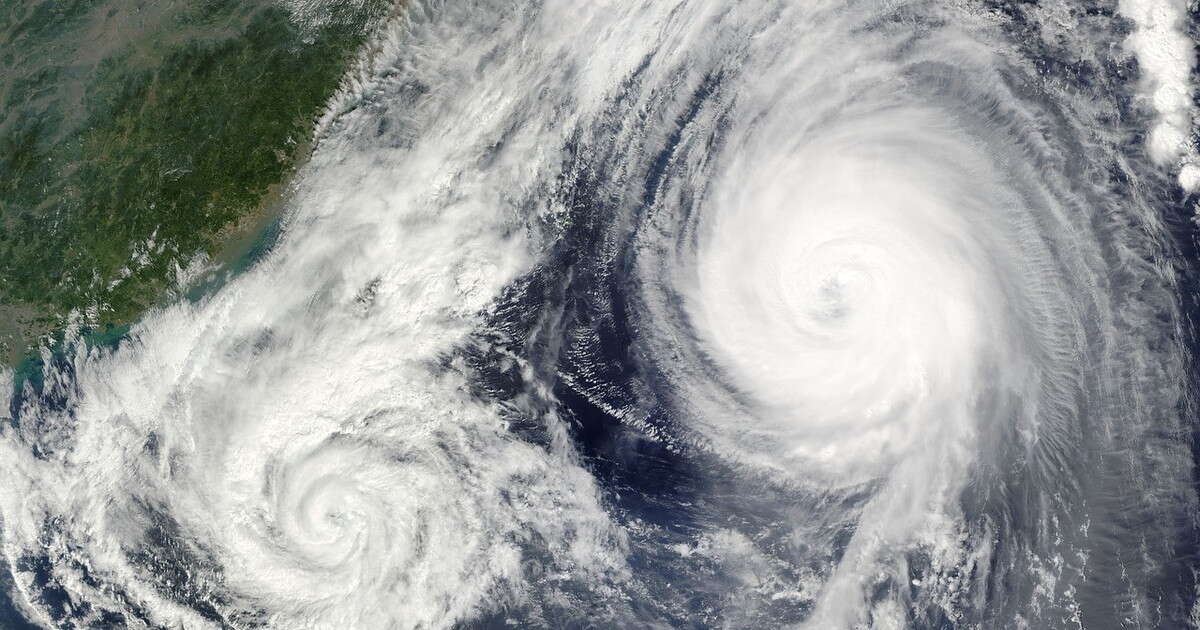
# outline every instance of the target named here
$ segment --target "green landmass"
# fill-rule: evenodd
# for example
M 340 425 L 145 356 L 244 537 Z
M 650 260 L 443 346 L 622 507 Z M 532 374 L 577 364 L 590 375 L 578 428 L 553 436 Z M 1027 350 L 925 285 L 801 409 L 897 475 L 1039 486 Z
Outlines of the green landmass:
M 321 15 L 299 17 L 285 6 L 264 0 L 34 0 L 0 0 L 0 311 L 0 362 L 11 365 L 35 348 L 39 339 L 65 326 L 69 312 L 80 314 L 86 327 L 103 330 L 128 324 L 171 291 L 177 265 L 186 265 L 199 251 L 213 256 L 260 223 L 291 172 L 307 156 L 315 121 L 373 26 L 391 6 L 383 0 L 333 3 Z

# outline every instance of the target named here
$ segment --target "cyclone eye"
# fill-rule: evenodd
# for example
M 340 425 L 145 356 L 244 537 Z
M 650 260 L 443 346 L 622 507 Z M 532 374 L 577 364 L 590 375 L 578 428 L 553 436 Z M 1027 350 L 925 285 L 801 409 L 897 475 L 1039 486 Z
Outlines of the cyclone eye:
M 855 283 L 862 281 L 848 272 L 839 270 L 819 281 L 815 298 L 816 307 L 812 312 L 816 318 L 824 320 L 843 320 L 854 306 L 855 291 L 859 288 Z

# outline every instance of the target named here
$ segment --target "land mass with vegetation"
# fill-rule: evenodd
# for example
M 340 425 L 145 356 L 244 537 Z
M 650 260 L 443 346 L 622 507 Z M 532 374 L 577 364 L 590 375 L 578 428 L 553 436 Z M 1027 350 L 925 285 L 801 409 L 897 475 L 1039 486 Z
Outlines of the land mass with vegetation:
M 0 0 L 0 293 L 0 364 L 14 365 L 65 326 L 70 316 L 87 328 L 101 332 L 125 326 L 175 289 L 177 271 L 201 254 L 212 258 L 262 222 L 279 190 L 310 149 L 316 121 L 375 24 L 385 17 L 391 3 L 380 0 L 328 4 L 328 9 L 291 6 L 264 0 Z

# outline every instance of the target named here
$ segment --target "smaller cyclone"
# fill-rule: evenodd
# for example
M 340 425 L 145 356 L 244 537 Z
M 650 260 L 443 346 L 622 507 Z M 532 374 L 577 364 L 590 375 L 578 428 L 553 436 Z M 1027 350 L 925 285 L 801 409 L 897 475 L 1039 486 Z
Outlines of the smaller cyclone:
M 146 377 L 163 366 L 135 346 L 81 360 L 80 400 L 71 407 L 78 418 L 60 453 L 38 459 L 13 435 L 3 444 L 11 470 L 20 472 L 3 496 L 9 563 L 19 568 L 51 552 L 50 584 L 67 584 L 81 604 L 78 624 L 98 623 L 99 615 L 125 615 L 155 624 L 200 628 L 446 627 L 503 605 L 533 607 L 558 586 L 612 569 L 612 536 L 586 473 L 561 454 L 507 436 L 497 408 L 465 395 L 461 378 L 454 371 L 438 375 L 422 364 L 406 364 L 382 373 L 348 372 L 314 388 L 316 363 L 280 369 L 288 378 L 264 382 L 227 379 L 241 352 L 214 353 L 205 368 L 164 388 L 141 389 Z M 257 356 L 264 369 L 294 359 L 284 347 L 268 344 Z M 14 576 L 30 593 L 47 587 L 45 579 L 18 569 Z M 51 626 L 62 621 L 49 606 L 38 614 Z M 165 337 L 149 333 L 140 343 L 151 349 Z M 53 416 L 53 410 L 30 408 L 28 418 Z
M 489 467 L 479 465 L 477 458 L 490 456 L 478 444 L 488 438 L 468 428 L 459 429 L 414 421 L 405 413 L 396 416 L 410 418 L 387 423 L 391 430 L 360 435 L 339 434 L 272 445 L 273 452 L 262 453 L 261 491 L 238 496 L 233 504 L 222 506 L 230 511 L 229 524 L 216 535 L 230 561 L 229 586 L 245 597 L 250 607 L 267 611 L 276 623 L 318 620 L 322 623 L 394 624 L 401 608 L 409 621 L 438 625 L 446 612 L 469 610 L 481 595 L 502 581 L 521 582 L 520 536 L 494 537 L 504 522 L 517 519 L 501 496 L 487 490 L 490 483 L 506 483 L 520 497 L 520 480 L 504 479 L 505 473 L 520 477 L 525 466 L 538 467 L 530 452 L 507 452 L 511 465 L 495 479 L 480 478 Z M 381 602 L 422 602 L 418 605 L 381 604 Z M 227 494 L 239 485 L 225 482 Z M 509 450 L 524 450 L 514 443 Z
M 391 549 L 402 552 L 414 552 L 412 544 L 392 546 L 391 541 L 412 540 L 413 518 L 402 509 L 392 517 L 395 506 L 388 500 L 386 486 L 379 486 L 376 482 L 401 481 L 393 471 L 374 472 L 379 463 L 360 447 L 333 444 L 308 454 L 281 474 L 283 490 L 274 497 L 281 533 L 303 557 L 318 568 L 327 569 L 343 566 L 348 558 Z M 406 553 L 398 566 L 405 566 L 411 556 Z

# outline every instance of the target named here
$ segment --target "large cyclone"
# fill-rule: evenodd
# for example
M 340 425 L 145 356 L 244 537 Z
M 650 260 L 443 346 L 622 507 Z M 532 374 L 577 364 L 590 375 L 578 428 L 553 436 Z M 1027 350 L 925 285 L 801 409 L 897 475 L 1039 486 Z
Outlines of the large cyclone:
M 1193 455 L 1196 369 L 1190 316 L 1196 279 L 1188 194 L 1197 167 L 1178 90 L 1192 86 L 1186 54 L 1187 16 L 1175 4 L 938 2 L 563 2 L 412 3 L 378 36 L 321 123 L 321 141 L 296 186 L 279 241 L 250 268 L 203 294 L 153 311 L 115 347 L 93 347 L 81 336 L 45 353 L 42 374 L 3 376 L 12 402 L 0 442 L 0 513 L 10 601 L 39 627 L 328 628 L 570 627 L 1043 628 L 1196 628 L 1198 507 Z

